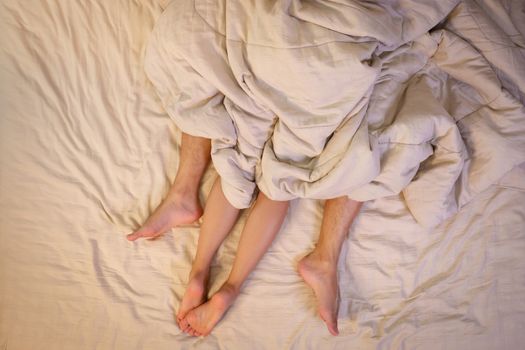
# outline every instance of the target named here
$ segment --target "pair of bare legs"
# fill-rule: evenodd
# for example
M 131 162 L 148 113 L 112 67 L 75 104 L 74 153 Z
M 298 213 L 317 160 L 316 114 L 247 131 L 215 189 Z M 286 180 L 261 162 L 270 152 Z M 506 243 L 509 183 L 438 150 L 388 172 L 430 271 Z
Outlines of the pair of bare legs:
M 194 336 L 207 335 L 222 317 L 238 295 L 243 283 L 262 257 L 279 230 L 288 208 L 288 202 L 273 201 L 260 193 L 250 213 L 240 239 L 237 254 L 228 279 L 207 302 L 206 298 L 210 264 L 218 248 L 230 231 L 238 217 L 239 210 L 230 205 L 224 196 L 218 178 L 211 190 L 204 213 L 197 251 L 189 277 L 188 285 L 177 314 L 177 323 L 184 332 Z M 340 197 L 326 201 L 324 217 L 318 242 L 314 250 L 299 262 L 298 269 L 301 276 L 312 289 L 318 302 L 318 312 L 333 335 L 338 335 L 337 322 L 338 303 L 337 264 L 343 242 L 353 220 L 359 211 L 361 204 L 346 197 Z M 191 223 L 200 217 L 203 212 L 198 199 L 198 191 L 200 180 L 209 162 L 210 146 L 209 140 L 182 134 L 181 161 L 175 181 L 166 198 L 140 229 L 127 236 L 129 240 L 157 237 L 172 227 Z

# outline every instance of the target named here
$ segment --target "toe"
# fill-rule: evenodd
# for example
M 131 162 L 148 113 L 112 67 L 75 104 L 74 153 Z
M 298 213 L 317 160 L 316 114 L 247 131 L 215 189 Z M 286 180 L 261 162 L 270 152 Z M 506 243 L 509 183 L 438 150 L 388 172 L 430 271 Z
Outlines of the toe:
M 142 228 L 126 236 L 129 241 L 134 241 L 140 238 L 152 237 L 155 233 L 150 230 L 147 230 L 143 228 Z
M 193 311 L 190 311 L 186 316 L 185 318 L 188 323 L 191 324 L 195 324 L 196 320 L 195 316 Z
M 177 322 L 180 329 L 183 330 L 189 325 L 185 318 L 178 320 L 178 322 Z
M 337 325 L 337 318 L 335 315 L 331 315 L 326 313 L 322 313 L 320 312 L 319 314 L 321 318 L 325 323 L 330 333 L 335 336 L 339 334 L 338 328 Z
M 178 323 L 181 323 L 185 318 L 185 313 L 184 313 L 180 311 L 176 314 L 176 319 Z
M 332 335 L 337 336 L 339 333 L 338 329 L 336 324 L 329 324 L 328 327 L 329 331 Z
M 186 324 L 184 328 L 183 329 L 184 332 L 188 334 L 190 334 L 190 332 L 192 329 L 191 325 L 190 324 Z
M 337 321 L 332 319 L 323 319 L 325 322 L 329 331 L 332 335 L 337 336 L 339 333 L 337 325 Z
M 140 233 L 138 231 L 127 235 L 126 238 L 130 241 L 134 241 L 140 237 L 141 237 Z

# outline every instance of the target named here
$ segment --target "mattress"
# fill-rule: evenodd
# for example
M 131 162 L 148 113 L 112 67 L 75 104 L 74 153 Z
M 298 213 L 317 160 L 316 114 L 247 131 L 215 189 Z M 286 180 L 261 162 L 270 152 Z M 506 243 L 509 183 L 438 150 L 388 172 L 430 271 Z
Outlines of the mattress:
M 162 200 L 175 176 L 178 165 L 181 132 L 175 125 L 145 72 L 145 51 L 155 25 L 169 1 L 99 1 L 3 0 L 0 7 L 0 348 L 9 350 L 44 349 L 288 349 L 518 349 L 525 346 L 525 165 L 518 165 L 465 202 L 459 212 L 432 229 L 418 224 L 400 193 L 366 202 L 345 241 L 338 269 L 340 286 L 339 337 L 331 336 L 316 313 L 315 296 L 295 271 L 298 260 L 312 250 L 320 230 L 323 200 L 294 199 L 276 240 L 245 284 L 240 297 L 210 335 L 204 338 L 189 337 L 177 328 L 174 315 L 182 298 L 199 232 L 198 225 L 175 228 L 157 240 L 130 243 L 124 236 L 139 226 Z M 481 52 L 495 70 L 506 91 L 523 105 L 522 64 L 524 47 L 523 6 L 522 1 L 463 1 L 446 27 Z M 245 216 L 244 213 L 213 262 L 210 294 L 227 278 Z M 212 165 L 204 177 L 200 196 L 203 203 L 217 174 Z M 513 137 L 521 128 L 507 130 Z

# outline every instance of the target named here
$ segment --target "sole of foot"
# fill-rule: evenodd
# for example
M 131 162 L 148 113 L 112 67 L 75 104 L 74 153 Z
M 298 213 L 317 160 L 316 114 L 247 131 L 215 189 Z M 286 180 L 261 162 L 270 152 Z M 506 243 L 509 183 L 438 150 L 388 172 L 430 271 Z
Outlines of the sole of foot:
M 142 227 L 127 236 L 128 241 L 134 241 L 140 238 L 155 239 L 170 229 L 177 226 L 192 224 L 202 216 L 203 210 L 197 198 L 187 196 L 183 197 L 179 195 L 173 194 L 167 197 L 157 208 L 153 213 L 146 221 Z
M 209 301 L 192 310 L 187 314 L 186 318 L 190 326 L 187 333 L 191 335 L 194 333 L 198 336 L 207 336 L 221 319 L 232 304 L 238 295 L 238 290 L 232 287 L 224 286 L 217 292 L 213 295 Z
M 206 291 L 208 279 L 208 273 L 202 272 L 191 274 L 186 290 L 183 297 L 178 311 L 176 317 L 178 326 L 183 331 L 188 325 L 186 318 L 185 318 L 188 312 L 206 302 Z
M 339 334 L 337 326 L 337 318 L 339 303 L 337 276 L 336 266 L 332 263 L 325 262 L 312 256 L 306 256 L 298 263 L 298 271 L 301 276 L 313 291 L 317 300 L 318 312 L 321 318 L 325 323 L 330 333 L 335 336 Z

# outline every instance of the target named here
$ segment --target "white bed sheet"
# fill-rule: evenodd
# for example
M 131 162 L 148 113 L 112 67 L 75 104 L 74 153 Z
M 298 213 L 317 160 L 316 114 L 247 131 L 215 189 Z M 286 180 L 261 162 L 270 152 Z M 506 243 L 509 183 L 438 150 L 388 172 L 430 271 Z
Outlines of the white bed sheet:
M 204 339 L 187 337 L 175 326 L 174 315 L 183 292 L 198 234 L 198 227 L 176 228 L 159 240 L 130 243 L 123 236 L 138 226 L 159 203 L 177 172 L 179 132 L 163 110 L 143 70 L 144 51 L 148 36 L 164 5 L 152 0 L 133 1 L 30 1 L 2 0 L 0 8 L 0 348 L 9 350 L 44 349 L 373 349 L 520 349 L 525 345 L 525 169 L 519 167 L 472 200 L 458 215 L 431 231 L 420 228 L 396 196 L 367 203 L 345 243 L 339 267 L 342 302 L 339 315 L 341 335 L 333 338 L 315 313 L 315 299 L 295 271 L 296 261 L 312 248 L 319 230 L 322 202 L 310 200 L 293 200 L 287 219 L 276 241 L 248 280 L 239 299 L 211 335 Z M 244 217 L 219 252 L 212 269 L 212 293 L 227 276 Z M 201 190 L 203 201 L 216 173 L 210 168 Z

